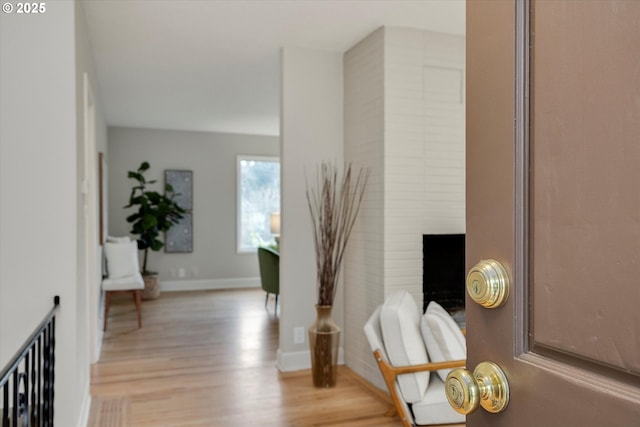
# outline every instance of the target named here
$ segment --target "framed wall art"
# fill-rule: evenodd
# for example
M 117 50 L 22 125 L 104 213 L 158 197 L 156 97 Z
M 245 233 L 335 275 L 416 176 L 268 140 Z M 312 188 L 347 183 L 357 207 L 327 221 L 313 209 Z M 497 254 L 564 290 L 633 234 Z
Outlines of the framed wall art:
M 193 215 L 190 211 L 182 215 L 184 216 L 179 223 L 172 226 L 165 234 L 165 252 L 170 253 L 189 253 L 193 252 Z
M 170 169 L 165 171 L 165 183 L 172 186 L 175 194 L 174 201 L 186 211 L 183 217 L 179 223 L 174 225 L 165 235 L 165 253 L 188 253 L 193 252 L 193 171 L 187 170 L 176 170 Z
M 174 201 L 180 206 L 187 211 L 191 211 L 193 208 L 193 171 L 187 170 L 165 170 L 165 183 L 172 186 L 176 195 Z

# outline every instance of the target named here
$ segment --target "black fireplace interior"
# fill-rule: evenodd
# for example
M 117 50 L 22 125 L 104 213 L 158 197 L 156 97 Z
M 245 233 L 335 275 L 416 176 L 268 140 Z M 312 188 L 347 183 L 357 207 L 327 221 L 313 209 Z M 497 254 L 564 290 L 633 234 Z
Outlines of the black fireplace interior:
M 454 312 L 463 309 L 465 304 L 465 234 L 430 234 L 423 236 L 423 290 L 424 296 L 423 311 L 425 311 L 429 302 L 433 300 L 437 302 L 444 308 L 450 312 Z

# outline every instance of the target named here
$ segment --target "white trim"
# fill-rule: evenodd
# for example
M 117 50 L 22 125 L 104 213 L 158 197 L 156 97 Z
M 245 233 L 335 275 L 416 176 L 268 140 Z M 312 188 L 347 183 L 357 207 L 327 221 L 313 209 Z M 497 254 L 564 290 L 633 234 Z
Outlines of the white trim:
M 310 369 L 311 367 L 310 354 L 310 350 L 283 353 L 279 348 L 277 351 L 277 367 L 282 372 L 289 372 Z M 338 354 L 338 365 L 344 365 L 344 351 L 343 347 L 339 347 Z
M 95 345 L 95 352 L 94 357 L 95 355 L 95 360 L 91 360 L 90 363 L 93 364 L 98 362 L 100 358 L 102 346 L 103 342 L 104 332 L 102 328 L 98 328 Z M 97 323 L 100 324 L 100 322 Z
M 207 279 L 195 280 L 175 280 L 171 281 L 165 280 L 160 280 L 160 289 L 167 292 L 178 291 L 209 290 L 231 289 L 250 288 L 261 288 L 260 277 L 250 277 L 248 278 Z
M 310 369 L 311 366 L 310 361 L 310 351 L 308 350 L 296 352 L 290 352 L 284 353 L 278 348 L 277 355 L 277 365 L 278 369 L 282 372 L 298 371 L 299 370 Z
M 81 407 L 80 414 L 78 421 L 78 427 L 88 427 L 91 403 L 91 396 L 89 392 L 89 386 L 87 385 Z
M 83 75 L 84 151 L 83 174 L 81 187 L 84 212 L 82 219 L 85 249 L 84 258 L 85 269 L 83 278 L 86 289 L 86 303 L 84 307 L 88 322 L 89 363 L 95 363 L 99 359 L 100 349 L 102 342 L 102 329 L 99 320 L 98 306 L 100 298 L 100 285 L 98 279 L 101 273 L 99 269 L 99 260 L 101 256 L 98 235 L 99 231 L 97 186 L 98 180 L 98 157 L 96 148 L 95 111 L 94 95 L 88 73 L 84 71 Z

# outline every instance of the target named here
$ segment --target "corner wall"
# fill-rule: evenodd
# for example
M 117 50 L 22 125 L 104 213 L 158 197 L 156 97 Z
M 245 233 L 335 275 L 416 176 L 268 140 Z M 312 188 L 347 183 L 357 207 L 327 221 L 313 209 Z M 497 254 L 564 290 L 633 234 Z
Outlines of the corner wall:
M 305 194 L 305 174 L 312 178 L 320 161 L 334 160 L 341 165 L 343 158 L 343 94 L 342 57 L 341 53 L 290 47 L 282 49 L 281 162 L 281 218 L 280 277 L 281 305 L 278 365 L 280 370 L 289 371 L 310 368 L 310 362 L 307 329 L 315 319 L 315 305 L 317 301 L 315 257 L 310 216 Z M 334 307 L 334 318 L 339 325 L 343 326 L 342 283 Z M 303 327 L 305 331 L 304 343 L 293 343 L 294 327 Z
M 349 335 L 345 343 L 346 362 L 353 370 L 381 388 L 385 387 L 361 328 L 370 315 L 389 293 L 405 289 L 413 295 L 418 306 L 422 307 L 422 234 L 465 232 L 465 127 L 464 103 L 465 37 L 411 29 L 387 27 L 375 32 L 345 54 L 345 156 L 347 160 L 365 158 L 371 165 L 375 180 L 367 195 L 360 215 L 358 228 L 346 255 L 349 262 L 345 264 L 345 277 L 349 277 L 345 298 L 345 321 Z
M 384 223 L 385 211 L 385 151 L 384 140 L 385 130 L 384 111 L 385 107 L 384 90 L 385 79 L 384 56 L 385 28 L 380 28 L 355 46 L 344 55 L 344 78 L 345 82 L 344 109 L 345 161 L 353 161 L 368 167 L 370 175 L 361 207 L 345 256 L 344 266 L 345 300 L 345 348 L 347 365 L 372 382 L 380 375 L 363 331 L 364 324 L 375 308 L 384 301 L 385 289 L 384 273 L 385 269 Z M 384 388 L 384 382 L 375 384 Z

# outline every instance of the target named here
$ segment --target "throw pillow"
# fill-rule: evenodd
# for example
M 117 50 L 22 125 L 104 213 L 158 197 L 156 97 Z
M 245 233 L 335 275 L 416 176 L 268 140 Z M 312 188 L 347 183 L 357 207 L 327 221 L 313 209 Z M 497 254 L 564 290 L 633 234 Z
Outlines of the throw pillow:
M 139 267 L 137 246 L 137 242 L 133 241 L 125 243 L 117 243 L 107 242 L 104 244 L 104 248 L 107 265 L 108 277 L 111 279 L 115 279 L 134 275 L 139 272 Z
M 440 362 L 466 359 L 466 340 L 459 327 L 450 315 L 435 301 L 431 301 L 428 306 L 426 311 L 422 318 L 420 327 L 429 356 L 432 362 Z M 443 369 L 436 372 L 444 382 L 451 369 Z
M 114 236 L 107 236 L 106 242 L 119 243 L 126 243 L 131 241 L 131 239 L 129 237 L 129 236 L 118 237 Z
M 384 345 L 391 364 L 395 366 L 404 366 L 428 363 L 429 359 L 420 332 L 420 312 L 412 296 L 407 291 L 400 291 L 390 295 L 383 304 L 380 316 L 380 323 Z M 405 401 L 412 403 L 422 400 L 429 384 L 430 372 L 425 371 L 412 374 L 405 374 L 398 376 L 398 384 Z

